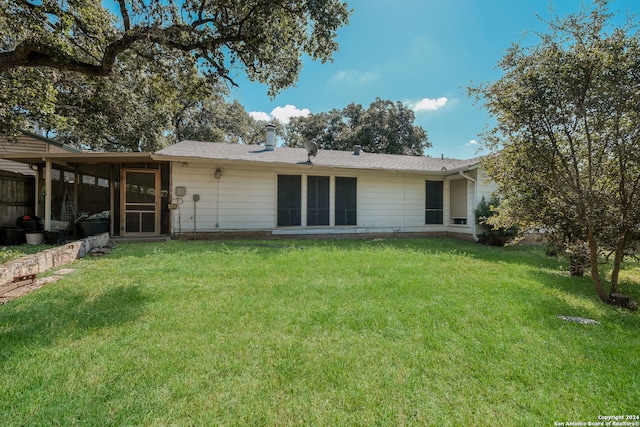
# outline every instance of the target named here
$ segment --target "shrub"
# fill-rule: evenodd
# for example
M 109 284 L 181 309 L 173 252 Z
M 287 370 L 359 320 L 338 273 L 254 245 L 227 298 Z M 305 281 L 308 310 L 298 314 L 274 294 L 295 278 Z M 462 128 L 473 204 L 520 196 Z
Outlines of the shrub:
M 498 208 L 500 204 L 500 200 L 494 196 L 488 201 L 483 197 L 474 212 L 475 217 L 475 221 L 478 226 L 478 233 L 479 242 L 485 244 L 495 246 L 502 246 L 514 240 L 518 233 L 517 227 L 513 226 L 505 227 L 497 225 L 491 224 L 490 219 L 498 214 Z

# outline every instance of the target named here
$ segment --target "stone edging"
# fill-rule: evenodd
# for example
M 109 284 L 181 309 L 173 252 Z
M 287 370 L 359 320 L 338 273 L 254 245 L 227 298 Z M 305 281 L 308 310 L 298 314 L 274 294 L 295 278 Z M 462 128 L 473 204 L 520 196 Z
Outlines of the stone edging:
M 57 247 L 51 248 L 35 254 L 25 256 L 9 262 L 0 265 L 0 286 L 13 282 L 16 277 L 21 277 L 40 274 L 48 270 L 68 264 L 88 254 L 92 249 L 106 246 L 109 240 L 109 233 L 105 233 L 92 236 Z

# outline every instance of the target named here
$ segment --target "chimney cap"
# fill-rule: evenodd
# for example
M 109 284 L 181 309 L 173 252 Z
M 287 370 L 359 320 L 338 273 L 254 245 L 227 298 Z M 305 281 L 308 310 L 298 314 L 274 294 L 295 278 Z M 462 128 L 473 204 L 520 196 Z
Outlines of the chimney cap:
M 356 155 L 360 155 L 360 153 L 362 149 L 363 148 L 359 145 L 356 145 L 352 148 L 354 148 L 353 154 Z

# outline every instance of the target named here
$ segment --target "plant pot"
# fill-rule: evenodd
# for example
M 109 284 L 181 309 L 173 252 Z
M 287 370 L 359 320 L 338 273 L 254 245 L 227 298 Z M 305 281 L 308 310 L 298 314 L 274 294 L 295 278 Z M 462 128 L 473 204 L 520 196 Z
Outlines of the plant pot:
M 78 223 L 82 237 L 86 237 L 104 233 L 109 231 L 109 227 L 110 223 L 108 218 L 106 219 L 92 219 L 80 221 Z
M 41 223 L 39 218 L 34 216 L 30 216 L 26 215 L 17 219 L 16 224 L 19 228 L 25 229 L 27 233 L 39 233 L 43 231 Z
M 25 234 L 25 230 L 21 228 L 16 228 L 4 227 L 0 229 L 0 246 L 15 246 L 23 244 L 26 242 Z
M 45 238 L 45 237 L 44 233 L 26 233 L 25 236 L 27 245 L 28 244 L 35 245 L 39 245 L 43 243 Z
M 45 240 L 47 244 L 58 245 L 67 243 L 66 242 L 66 230 L 56 230 L 52 231 L 47 231 L 46 234 L 46 238 Z

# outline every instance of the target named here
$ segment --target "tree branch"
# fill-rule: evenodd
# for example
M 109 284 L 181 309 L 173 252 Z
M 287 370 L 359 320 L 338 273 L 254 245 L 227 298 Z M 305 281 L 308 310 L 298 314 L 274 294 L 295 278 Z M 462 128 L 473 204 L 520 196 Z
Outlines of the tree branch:
M 46 67 L 76 72 L 95 77 L 106 76 L 111 74 L 118 55 L 132 47 L 138 41 L 147 40 L 160 45 L 186 52 L 190 52 L 195 50 L 208 51 L 214 50 L 218 47 L 228 43 L 243 41 L 243 35 L 213 38 L 206 38 L 190 42 L 181 42 L 173 40 L 171 35 L 182 32 L 187 27 L 179 25 L 174 25 L 166 28 L 146 27 L 136 27 L 126 33 L 119 39 L 114 41 L 106 46 L 102 58 L 95 63 L 89 63 L 78 59 L 60 49 L 32 40 L 26 40 L 22 42 L 12 51 L 0 52 L 0 71 L 21 67 Z
M 118 0 L 120 11 L 123 20 L 124 30 L 128 32 L 131 28 L 131 23 L 128 11 L 126 7 L 126 1 L 124 0 Z

